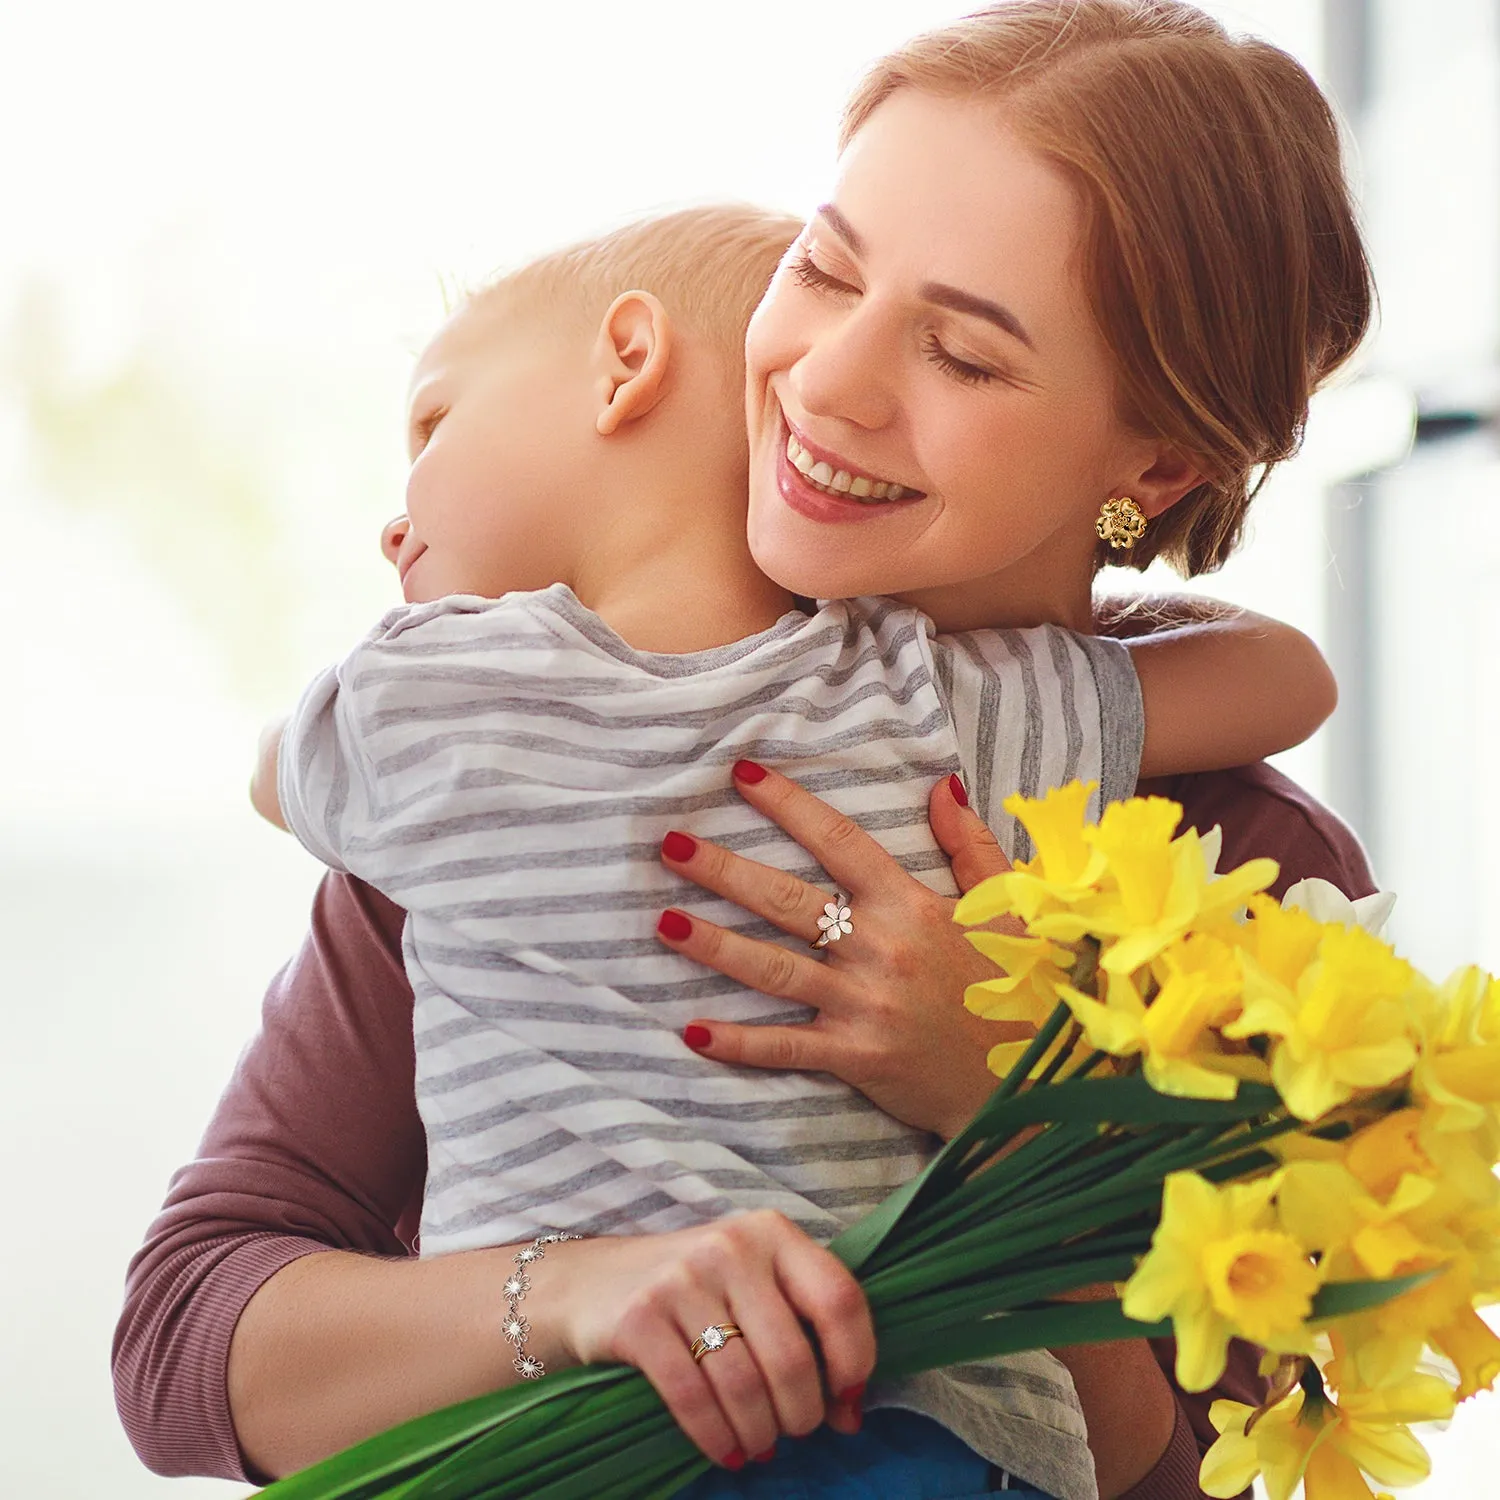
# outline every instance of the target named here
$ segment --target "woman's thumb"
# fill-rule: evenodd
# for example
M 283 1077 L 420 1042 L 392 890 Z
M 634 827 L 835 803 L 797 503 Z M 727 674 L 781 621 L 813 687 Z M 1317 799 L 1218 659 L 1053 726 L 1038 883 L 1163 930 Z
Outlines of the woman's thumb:
M 959 777 L 954 775 L 939 781 L 933 788 L 929 802 L 930 825 L 937 842 L 950 859 L 954 876 L 961 893 L 965 893 L 985 879 L 1010 870 L 1010 862 L 991 831 L 968 804 L 967 794 Z

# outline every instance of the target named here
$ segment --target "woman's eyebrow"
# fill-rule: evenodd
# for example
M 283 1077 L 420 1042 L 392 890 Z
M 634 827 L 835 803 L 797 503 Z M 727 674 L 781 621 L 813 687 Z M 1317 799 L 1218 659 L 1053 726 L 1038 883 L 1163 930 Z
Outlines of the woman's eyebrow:
M 989 322 L 1018 340 L 1034 352 L 1034 345 L 1020 321 L 1011 311 L 1000 304 L 947 284 L 929 282 L 923 284 L 919 293 L 923 300 L 959 313 L 974 316 Z M 865 254 L 865 242 L 846 217 L 834 204 L 820 205 L 817 212 L 845 242 L 856 257 Z
M 925 283 L 920 289 L 920 296 L 926 301 L 959 313 L 974 316 L 989 322 L 1014 337 L 1034 352 L 1034 345 L 1020 322 L 1010 310 L 999 304 L 952 286 L 938 283 Z

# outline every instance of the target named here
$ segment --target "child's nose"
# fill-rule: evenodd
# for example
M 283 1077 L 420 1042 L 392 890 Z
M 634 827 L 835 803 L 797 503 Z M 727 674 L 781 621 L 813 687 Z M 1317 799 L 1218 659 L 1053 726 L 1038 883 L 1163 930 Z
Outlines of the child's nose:
M 403 515 L 391 521 L 383 528 L 381 536 L 381 550 L 386 559 L 393 565 L 397 563 L 400 550 L 410 530 L 410 519 Z

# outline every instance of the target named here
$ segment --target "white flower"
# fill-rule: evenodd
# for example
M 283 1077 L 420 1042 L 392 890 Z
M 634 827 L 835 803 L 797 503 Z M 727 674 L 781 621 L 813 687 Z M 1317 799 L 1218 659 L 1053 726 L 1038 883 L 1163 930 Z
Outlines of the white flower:
M 518 1270 L 509 1277 L 503 1285 L 503 1294 L 509 1300 L 516 1301 L 522 1299 L 531 1288 L 531 1284 L 523 1271 Z
M 501 1330 L 505 1338 L 514 1345 L 519 1346 L 527 1342 L 530 1332 L 528 1319 L 513 1313 L 503 1321 Z
M 824 914 L 817 919 L 817 924 L 824 936 L 824 941 L 830 942 L 839 940 L 842 935 L 852 934 L 851 908 L 840 899 L 825 904 Z
M 1303 910 L 1315 920 L 1321 922 L 1338 922 L 1348 927 L 1360 927 L 1372 935 L 1379 936 L 1396 901 L 1395 892 L 1378 892 L 1352 901 L 1328 881 L 1317 878 L 1307 878 L 1288 888 L 1282 902 L 1284 908 L 1296 907 Z
M 529 1354 L 522 1354 L 514 1362 L 514 1368 L 524 1379 L 539 1379 L 545 1372 L 542 1362 Z

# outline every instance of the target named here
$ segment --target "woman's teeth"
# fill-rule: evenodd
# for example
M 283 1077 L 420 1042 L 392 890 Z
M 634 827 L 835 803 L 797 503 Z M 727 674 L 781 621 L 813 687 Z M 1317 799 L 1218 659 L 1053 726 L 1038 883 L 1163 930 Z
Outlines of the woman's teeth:
M 854 475 L 843 469 L 834 471 L 826 461 L 817 461 L 801 446 L 793 435 L 788 434 L 786 451 L 788 460 L 813 487 L 828 493 L 855 499 L 868 504 L 909 498 L 921 493 L 896 483 L 877 480 L 864 475 Z

